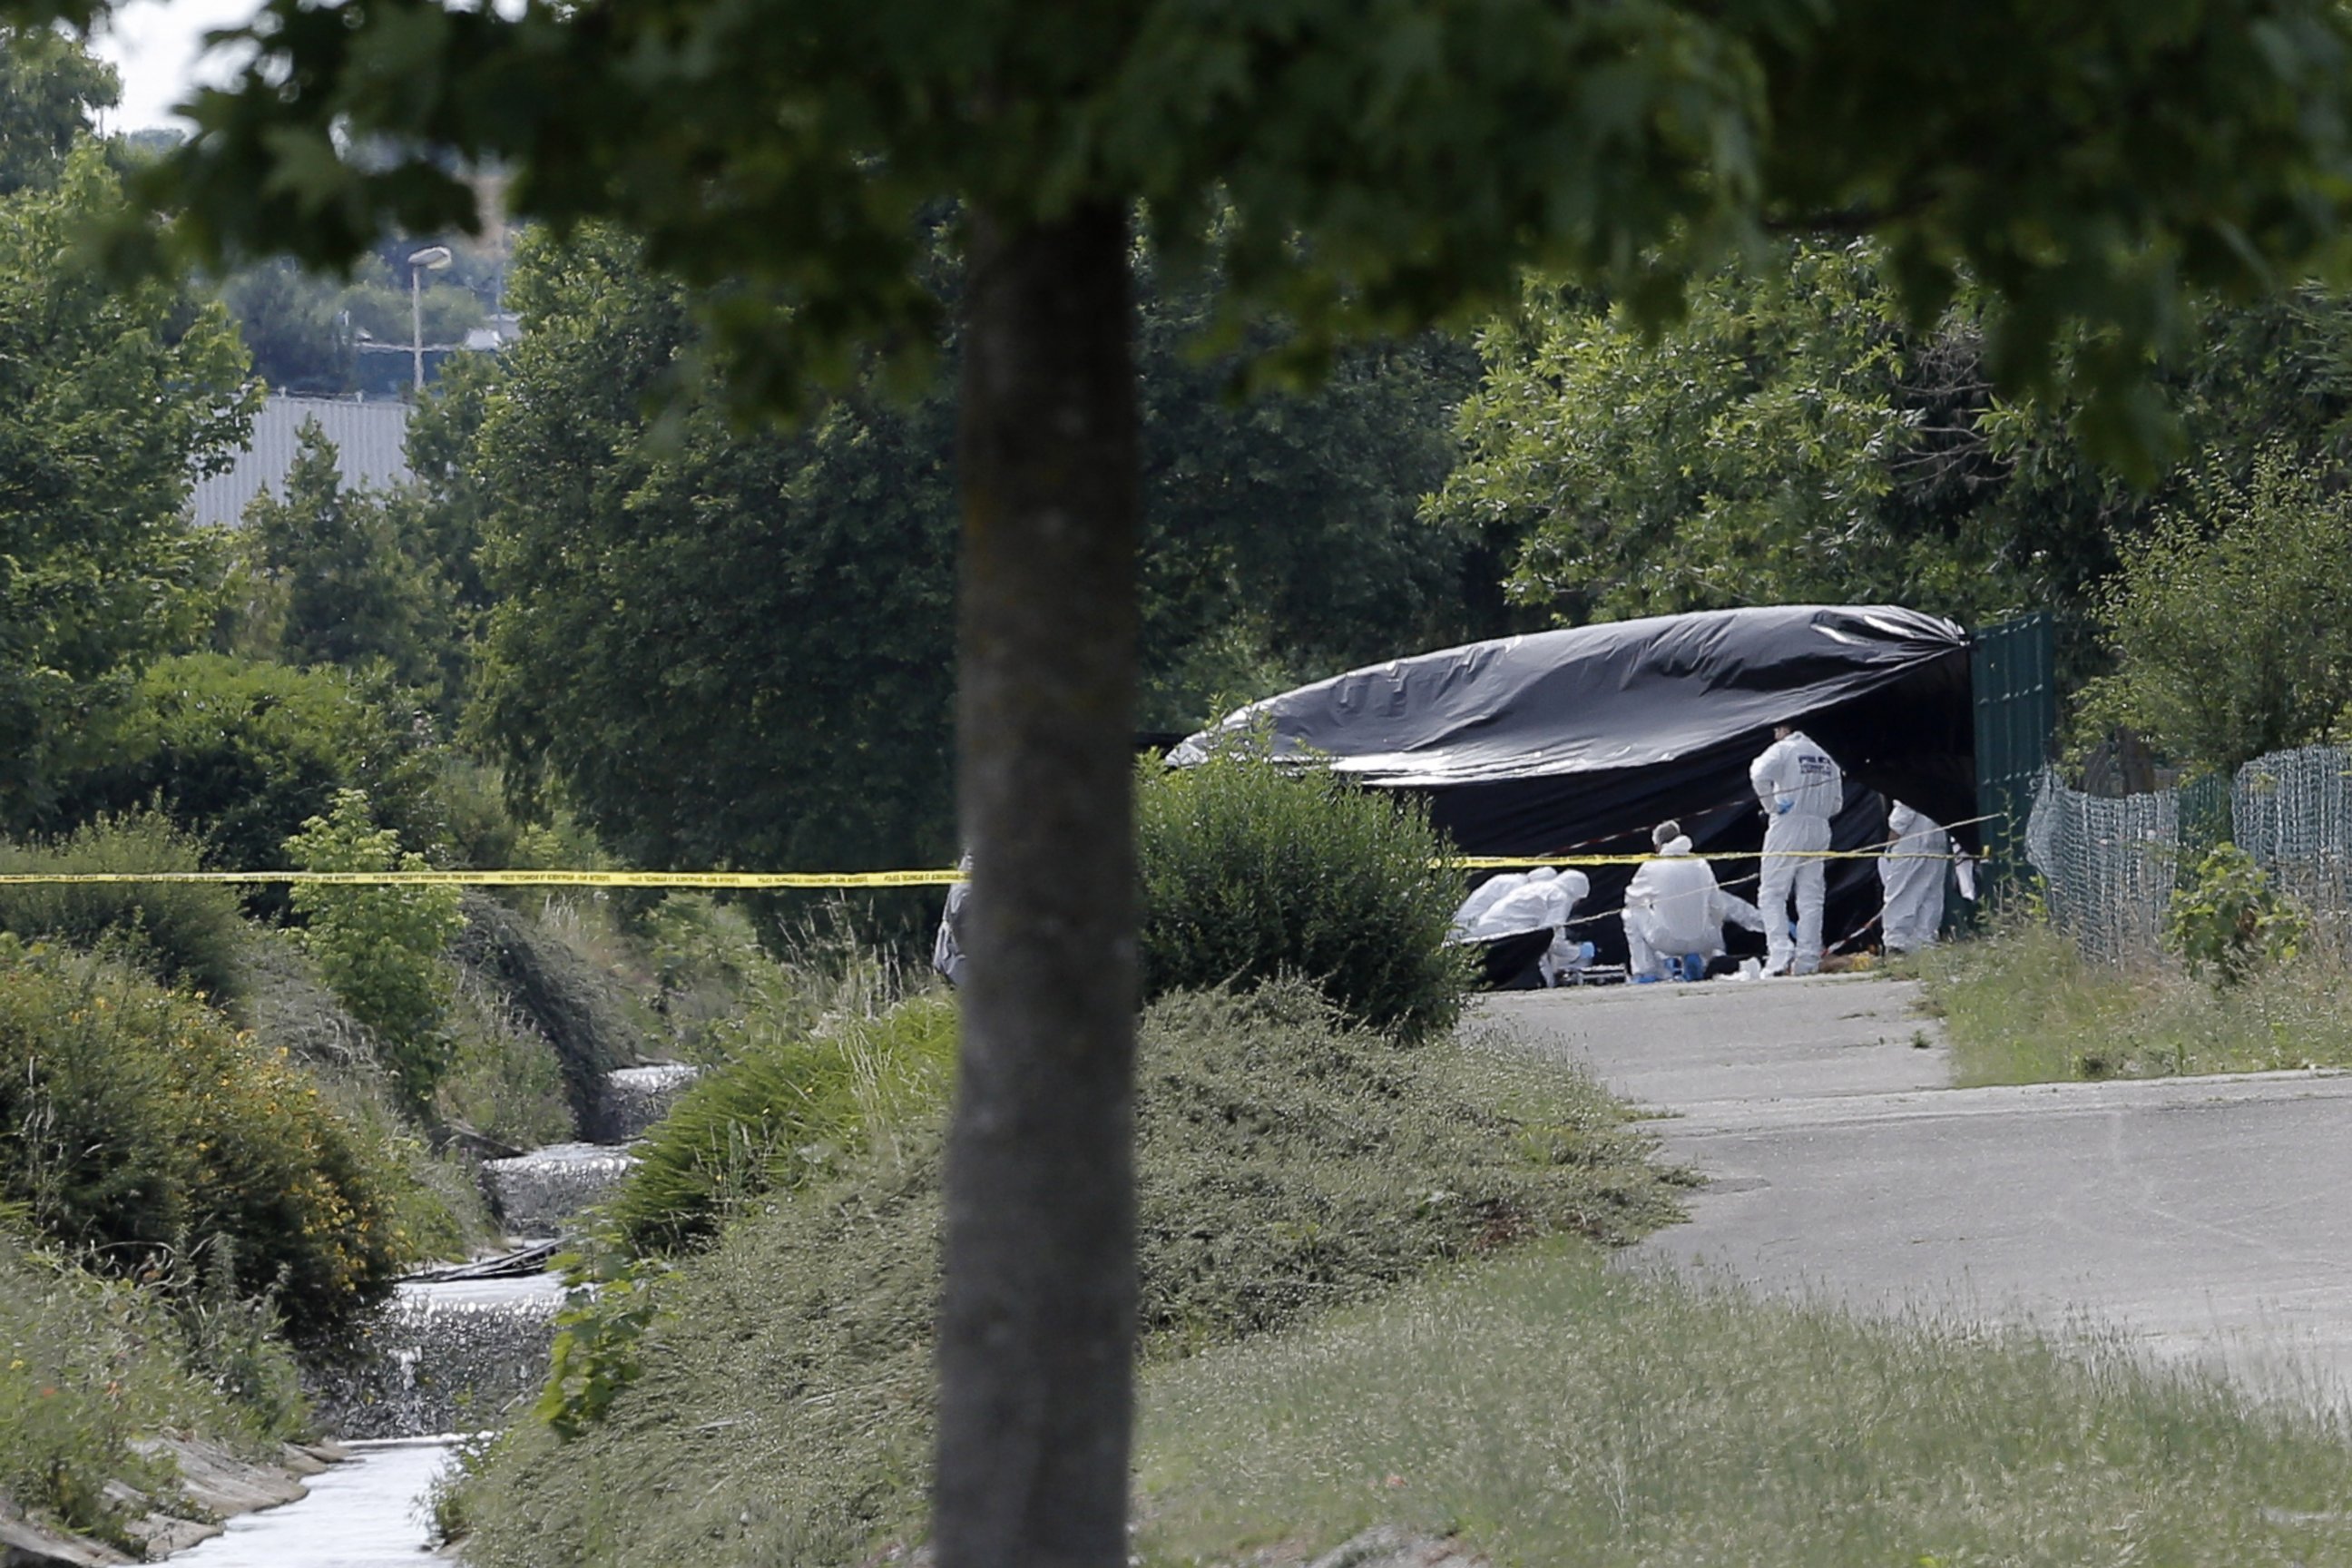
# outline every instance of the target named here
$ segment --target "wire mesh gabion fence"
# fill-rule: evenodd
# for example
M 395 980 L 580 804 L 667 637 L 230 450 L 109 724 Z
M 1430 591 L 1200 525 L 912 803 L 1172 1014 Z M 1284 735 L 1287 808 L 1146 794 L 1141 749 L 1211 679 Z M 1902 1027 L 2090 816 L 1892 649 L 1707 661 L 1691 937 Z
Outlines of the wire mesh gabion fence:
M 2095 796 L 2066 787 L 2053 770 L 2040 780 L 2025 836 L 2026 858 L 2041 876 L 2051 919 L 2091 956 L 2116 963 L 2160 954 L 2167 911 L 2174 890 L 2208 850 L 2226 839 L 2246 850 L 2309 913 L 2316 940 L 2352 957 L 2352 749 L 2313 747 L 2268 754 L 2242 766 L 2233 780 L 2208 777 L 2179 787 L 2118 797 Z
M 2281 888 L 2303 905 L 2313 923 L 2314 934 L 2348 960 L 2352 960 L 2352 748 L 2311 747 L 2263 756 L 2240 769 L 2231 795 L 2237 844 L 2252 855 Z

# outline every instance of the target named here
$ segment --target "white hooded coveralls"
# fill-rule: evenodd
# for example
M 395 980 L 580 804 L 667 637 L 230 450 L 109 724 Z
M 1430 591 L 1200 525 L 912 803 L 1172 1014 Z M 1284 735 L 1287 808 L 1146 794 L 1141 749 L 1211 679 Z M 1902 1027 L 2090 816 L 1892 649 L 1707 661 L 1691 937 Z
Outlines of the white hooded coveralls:
M 1490 905 L 1470 928 L 1471 940 L 1481 941 L 1566 925 L 1575 906 L 1589 890 L 1589 881 L 1580 871 L 1570 870 L 1563 873 L 1547 866 L 1528 873 L 1526 879 Z
M 1581 967 L 1585 958 L 1579 945 L 1569 941 L 1565 930 L 1576 907 L 1590 891 L 1589 879 L 1580 870 L 1538 868 L 1520 878 L 1494 879 L 1511 883 L 1505 892 L 1470 918 L 1483 886 L 1456 915 L 1456 941 L 1481 942 L 1548 929 L 1555 932 L 1552 942 L 1538 964 L 1546 985 L 1556 983 L 1560 973 Z
M 1951 838 L 1939 824 L 1901 802 L 1894 802 L 1889 812 L 1888 826 L 1892 841 L 1878 868 L 1883 894 L 1882 932 L 1885 948 L 1891 953 L 1907 952 L 1934 943 L 1942 921 L 1945 903 L 1947 858 L 1951 851 Z
M 1722 929 L 1727 918 L 1751 931 L 1763 931 L 1764 922 L 1756 907 L 1719 889 L 1710 865 L 1695 855 L 1689 837 L 1678 836 L 1660 848 L 1658 857 L 1638 868 L 1626 891 L 1622 920 L 1629 954 L 1629 971 L 1634 977 L 1664 975 L 1666 961 L 1695 953 L 1710 959 L 1725 952 Z
M 1818 856 L 1832 846 L 1832 820 L 1843 805 L 1842 773 L 1834 761 L 1801 731 L 1792 731 L 1769 747 L 1750 766 L 1751 784 L 1767 817 L 1759 900 L 1768 944 L 1767 972 L 1808 974 L 1818 971 L 1822 956 L 1822 927 L 1826 865 Z M 1796 933 L 1792 943 L 1789 931 L 1790 899 L 1794 896 Z
M 1489 879 L 1472 890 L 1456 910 L 1449 940 L 1458 942 L 1475 940 L 1474 934 L 1485 916 L 1497 902 L 1528 881 L 1528 873 L 1502 872 Z

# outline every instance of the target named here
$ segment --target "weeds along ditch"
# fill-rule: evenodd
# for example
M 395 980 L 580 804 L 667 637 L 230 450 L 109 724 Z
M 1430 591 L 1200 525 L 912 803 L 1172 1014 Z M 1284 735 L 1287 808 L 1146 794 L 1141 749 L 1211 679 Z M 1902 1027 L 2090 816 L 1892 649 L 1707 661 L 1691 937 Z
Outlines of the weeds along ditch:
M 583 1324 L 604 1365 L 575 1364 L 534 1420 L 509 1431 L 447 1501 L 476 1568 L 566 1562 L 841 1563 L 919 1527 L 928 1461 L 945 1078 L 922 1095 L 893 1094 L 890 1114 L 852 1147 L 735 1188 L 730 1221 L 671 1268 L 627 1272 L 608 1293 L 613 1321 Z M 1649 1163 L 1647 1141 L 1597 1087 L 1486 1046 L 1440 1035 L 1417 1047 L 1344 1023 L 1312 986 L 1281 980 L 1249 994 L 1177 993 L 1146 1010 L 1139 1036 L 1139 1162 L 1145 1355 L 1156 1363 L 1270 1332 L 1336 1306 L 1371 1300 L 1430 1269 L 1548 1235 L 1622 1243 L 1674 1216 L 1675 1175 Z M 919 1040 L 940 1002 L 919 998 L 888 1018 Z M 637 1179 L 665 1182 L 656 1152 Z
M 2210 970 L 2196 974 L 2181 961 L 2153 952 L 2128 965 L 2086 959 L 2067 935 L 2037 920 L 2011 920 L 1983 938 L 1929 950 L 1917 963 L 1929 1006 L 1944 1018 L 1958 1084 L 1973 1085 L 2258 1071 L 2319 1067 L 2352 1067 L 2352 966 L 2326 947 L 2302 952 L 2225 980 Z

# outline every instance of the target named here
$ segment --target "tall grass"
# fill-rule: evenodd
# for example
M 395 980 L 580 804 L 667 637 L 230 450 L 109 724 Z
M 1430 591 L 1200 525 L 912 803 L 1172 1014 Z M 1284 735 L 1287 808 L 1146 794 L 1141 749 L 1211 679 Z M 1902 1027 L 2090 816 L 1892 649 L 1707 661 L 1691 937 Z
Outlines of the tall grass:
M 18 1216 L 0 1210 L 0 1499 L 75 1530 L 92 1532 L 143 1556 L 123 1528 L 129 1520 L 106 1488 L 118 1479 L 140 1489 L 164 1485 L 171 1476 L 169 1463 L 143 1458 L 132 1447 L 134 1439 L 170 1428 L 250 1445 L 269 1435 L 182 1364 L 183 1333 L 153 1297 L 126 1284 L 103 1281 L 83 1273 L 54 1255 L 33 1252 Z
M 2020 920 L 1979 941 L 1932 949 L 1918 961 L 1928 1005 L 1944 1017 L 1953 1053 L 1955 1081 L 1966 1085 L 2270 1070 L 2314 1066 L 2352 1066 L 2352 971 L 2323 951 L 2257 972 L 2239 984 L 2217 987 L 2157 961 L 2123 968 L 2087 961 L 2065 935 L 2041 922 Z
M 1151 1564 L 1243 1561 L 1245 1550 L 1288 1542 L 1304 1559 L 1383 1521 L 1462 1537 L 1499 1564 L 1577 1564 L 1580 1568 L 1799 1565 L 1808 1568 L 1958 1568 L 1969 1565 L 2352 1563 L 2352 1450 L 2344 1417 L 2261 1405 L 2214 1379 L 2148 1370 L 2116 1344 L 2066 1351 L 2029 1333 L 1856 1320 L 1840 1312 L 1608 1270 L 1591 1255 L 1544 1248 L 1497 1261 L 1300 1331 L 1159 1368 L 1148 1379 L 1139 1453 L 1141 1558 Z

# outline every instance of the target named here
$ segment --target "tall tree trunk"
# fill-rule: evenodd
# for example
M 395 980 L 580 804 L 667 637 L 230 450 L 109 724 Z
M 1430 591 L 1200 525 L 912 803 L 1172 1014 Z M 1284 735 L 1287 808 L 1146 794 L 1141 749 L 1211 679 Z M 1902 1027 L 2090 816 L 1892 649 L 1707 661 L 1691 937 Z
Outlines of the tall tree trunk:
M 940 1413 L 933 1531 L 940 1568 L 1113 1568 L 1124 1563 L 1136 1302 L 1132 1151 L 1135 965 L 1131 776 L 1139 462 L 1124 213 L 1093 205 L 1050 225 L 1010 233 L 979 212 L 972 219 L 961 421 L 960 799 L 963 830 L 974 854 L 959 1085 L 947 1159 L 945 1281 L 940 1331 Z

